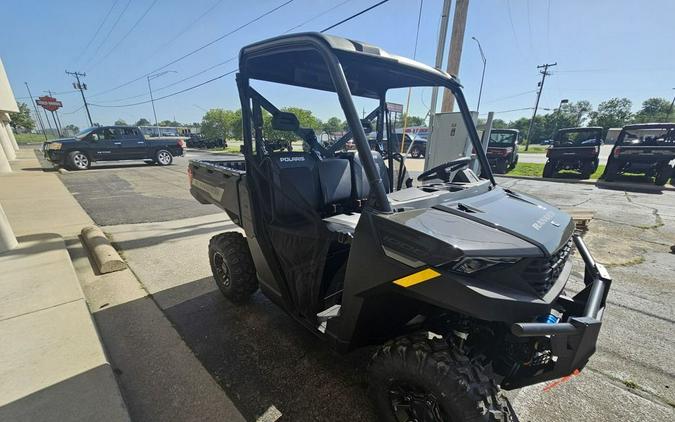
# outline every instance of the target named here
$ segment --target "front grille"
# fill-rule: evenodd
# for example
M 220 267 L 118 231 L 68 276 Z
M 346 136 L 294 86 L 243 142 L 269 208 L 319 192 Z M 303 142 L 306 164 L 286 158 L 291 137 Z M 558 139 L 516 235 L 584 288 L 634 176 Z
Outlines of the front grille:
M 568 242 L 551 256 L 547 258 L 538 258 L 532 259 L 523 272 L 523 279 L 542 297 L 549 291 L 562 271 L 571 251 L 573 243 L 571 237 Z

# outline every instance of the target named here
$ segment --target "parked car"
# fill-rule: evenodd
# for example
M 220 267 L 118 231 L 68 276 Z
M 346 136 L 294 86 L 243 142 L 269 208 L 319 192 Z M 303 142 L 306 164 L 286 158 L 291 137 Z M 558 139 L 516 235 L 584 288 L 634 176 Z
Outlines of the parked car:
M 74 138 L 66 138 L 44 143 L 43 148 L 45 158 L 57 165 L 63 166 L 73 170 L 81 170 L 88 169 L 93 161 L 142 160 L 164 166 L 172 164 L 173 156 L 183 156 L 186 145 L 182 137 L 162 137 L 146 138 L 138 127 L 128 126 L 104 126 L 89 128 L 81 131 Z
M 673 167 L 670 163 L 675 159 L 675 123 L 649 123 L 647 124 L 638 124 L 625 126 L 620 133 L 613 148 L 603 175 L 605 180 L 612 181 L 621 173 L 642 173 L 649 177 L 654 177 L 656 185 L 662 186 L 674 177 Z
M 423 138 L 406 133 L 403 148 L 404 155 L 407 151 L 412 158 L 420 158 L 426 155 L 427 140 Z M 401 141 L 403 137 L 401 133 L 396 133 L 394 147 L 396 152 L 401 152 Z M 381 149 L 384 154 L 387 154 L 388 143 L 387 139 L 383 139 Z M 376 137 L 372 136 L 368 138 L 371 145 L 371 149 L 376 149 Z
M 602 139 L 603 127 L 577 127 L 575 128 L 567 128 L 558 130 L 553 137 L 553 142 L 546 153 L 548 159 L 543 170 L 543 177 L 550 178 L 556 176 L 557 172 L 564 170 L 571 170 L 578 171 L 581 175 L 581 179 L 586 179 L 597 170 L 599 163 L 599 156 Z
M 492 168 L 498 173 L 503 174 L 515 167 L 518 161 L 518 154 L 519 132 L 517 129 L 493 129 L 490 134 L 487 152 L 487 157 Z

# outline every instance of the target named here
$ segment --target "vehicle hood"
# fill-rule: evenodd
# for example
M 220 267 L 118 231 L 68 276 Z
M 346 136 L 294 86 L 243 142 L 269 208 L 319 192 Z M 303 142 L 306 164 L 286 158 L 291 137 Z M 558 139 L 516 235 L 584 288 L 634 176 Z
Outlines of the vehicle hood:
M 418 209 L 391 214 L 387 219 L 398 223 L 394 237 L 402 237 L 399 243 L 410 242 L 421 237 L 425 237 L 439 241 L 464 256 L 499 257 L 531 257 L 552 255 L 568 241 L 574 230 L 574 224 L 570 216 L 547 203 L 532 197 L 498 187 L 489 192 L 455 201 L 447 201 L 430 208 Z M 428 254 L 424 253 L 416 254 L 420 256 L 429 255 L 427 262 L 442 262 L 442 257 L 430 258 L 441 253 L 442 248 L 437 245 L 429 248 Z
M 76 138 L 58 138 L 60 139 L 56 139 L 44 142 L 44 144 L 48 144 L 56 142 L 65 143 L 69 143 L 76 142 L 79 140 Z
M 569 240 L 574 230 L 574 223 L 569 215 L 549 204 L 530 196 L 497 186 L 489 192 L 457 201 L 445 202 L 433 208 L 480 223 L 504 233 L 509 234 L 536 246 L 547 255 L 553 254 Z

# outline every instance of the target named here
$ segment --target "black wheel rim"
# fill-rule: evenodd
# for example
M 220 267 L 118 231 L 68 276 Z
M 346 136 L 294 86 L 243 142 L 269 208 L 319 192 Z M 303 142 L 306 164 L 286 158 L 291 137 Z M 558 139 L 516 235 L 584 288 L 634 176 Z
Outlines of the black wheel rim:
M 420 387 L 408 383 L 394 382 L 389 389 L 389 397 L 393 412 L 396 420 L 400 422 L 450 422 L 453 420 L 449 416 L 444 413 L 433 394 Z
M 214 255 L 214 264 L 216 275 L 216 281 L 224 287 L 229 288 L 230 284 L 231 284 L 229 267 L 228 267 L 222 254 L 216 252 Z

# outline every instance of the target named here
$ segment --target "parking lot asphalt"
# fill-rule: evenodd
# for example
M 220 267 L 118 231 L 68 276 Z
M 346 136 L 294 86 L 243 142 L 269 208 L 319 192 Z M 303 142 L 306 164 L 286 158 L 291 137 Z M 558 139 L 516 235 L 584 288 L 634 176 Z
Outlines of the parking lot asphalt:
M 371 350 L 365 349 L 342 357 L 329 351 L 324 344 L 258 293 L 250 304 L 236 307 L 224 300 L 212 281 L 206 252 L 209 238 L 216 233 L 237 228 L 216 207 L 198 204 L 188 193 L 185 178 L 185 159 L 178 159 L 175 166 L 166 168 L 133 166 L 66 174 L 61 178 L 82 205 L 112 238 L 133 271 L 193 353 L 248 420 L 254 420 L 273 407 L 283 414 L 283 420 L 375 420 L 367 395 L 365 369 Z M 596 213 L 585 239 L 598 261 L 607 264 L 614 280 L 596 354 L 582 373 L 548 391 L 540 384 L 508 393 L 522 421 L 661 421 L 675 418 L 673 384 L 675 364 L 672 359 L 675 292 L 675 255 L 668 252 L 675 241 L 675 191 L 628 192 L 590 185 L 545 182 L 533 180 L 499 179 L 500 183 L 522 192 L 532 194 L 559 206 L 591 209 Z M 116 211 L 117 199 L 107 197 L 97 185 L 82 181 L 88 174 L 98 178 L 101 184 L 117 177 L 129 183 L 123 196 L 128 201 L 142 201 L 125 212 Z M 180 205 L 167 210 L 148 206 L 158 197 L 179 199 Z M 572 292 L 580 289 L 581 263 L 576 261 L 573 278 L 568 287 Z M 94 200 L 104 203 L 95 207 Z
M 202 206 L 193 199 L 188 190 L 187 164 L 190 159 L 210 158 L 215 155 L 208 152 L 190 151 L 183 157 L 175 157 L 173 165 L 161 167 L 137 161 L 102 163 L 94 163 L 88 171 L 71 171 L 61 176 L 62 181 L 84 209 L 98 225 L 104 225 L 161 221 L 212 214 L 220 211 L 214 206 Z M 230 156 L 220 154 L 218 157 L 225 159 Z

